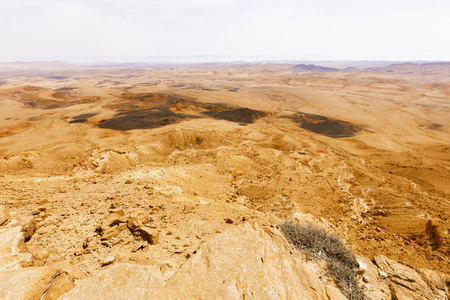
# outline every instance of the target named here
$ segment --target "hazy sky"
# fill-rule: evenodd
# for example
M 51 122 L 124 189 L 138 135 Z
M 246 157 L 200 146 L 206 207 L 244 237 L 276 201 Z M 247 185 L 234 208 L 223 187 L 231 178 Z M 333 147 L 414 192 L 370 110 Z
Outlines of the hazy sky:
M 108 61 L 148 61 L 167 58 L 155 58 L 155 56 L 171 57 L 188 56 L 224 56 L 234 60 L 239 58 L 321 60 L 450 60 L 450 0 L 236 0 L 17 0 L 0 0 L 0 61 L 31 60 Z

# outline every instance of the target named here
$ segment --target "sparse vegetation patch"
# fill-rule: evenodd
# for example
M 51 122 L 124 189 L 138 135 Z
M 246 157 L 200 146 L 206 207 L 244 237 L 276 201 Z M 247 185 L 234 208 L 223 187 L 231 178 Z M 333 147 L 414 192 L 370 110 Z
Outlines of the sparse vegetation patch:
M 325 259 L 327 262 L 327 268 L 330 276 L 334 278 L 343 295 L 352 300 L 362 300 L 367 299 L 364 293 L 364 288 L 359 285 L 355 269 L 358 267 L 357 260 L 351 251 L 347 249 L 340 239 L 324 230 L 313 226 L 300 224 L 291 220 L 287 220 L 280 224 L 281 231 L 295 247 L 303 251 L 307 254 L 308 259 Z

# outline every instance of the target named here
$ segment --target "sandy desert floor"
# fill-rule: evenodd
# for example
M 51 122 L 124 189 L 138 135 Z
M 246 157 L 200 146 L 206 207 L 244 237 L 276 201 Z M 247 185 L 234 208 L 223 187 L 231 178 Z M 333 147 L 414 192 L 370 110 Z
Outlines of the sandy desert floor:
M 111 254 L 118 261 L 144 264 L 164 260 L 180 265 L 210 236 L 229 226 L 247 221 L 273 226 L 296 213 L 309 213 L 320 219 L 356 253 L 370 258 L 379 253 L 416 268 L 424 267 L 450 274 L 450 79 L 449 75 L 366 71 L 347 71 L 327 73 L 293 73 L 277 65 L 193 65 L 189 66 L 142 68 L 110 67 L 36 70 L 32 71 L 0 70 L 0 204 L 8 207 L 10 214 L 35 216 L 38 228 L 26 243 L 34 257 L 34 265 L 69 265 L 83 277 L 99 270 Z M 113 213 L 129 216 L 141 222 L 159 233 L 159 240 L 154 246 L 133 235 L 126 225 L 112 231 L 103 231 L 101 224 Z

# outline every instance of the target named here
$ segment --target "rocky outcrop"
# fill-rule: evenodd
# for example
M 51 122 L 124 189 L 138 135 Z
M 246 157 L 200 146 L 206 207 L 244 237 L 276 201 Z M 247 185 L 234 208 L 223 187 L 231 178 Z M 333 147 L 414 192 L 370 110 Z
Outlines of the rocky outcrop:
M 436 273 L 428 270 L 422 270 L 423 278 L 418 272 L 411 268 L 403 265 L 382 255 L 374 257 L 374 262 L 378 267 L 387 277 L 392 295 L 393 299 L 403 300 L 410 299 L 447 299 L 446 294 L 446 288 L 443 281 L 443 277 Z
M 277 299 L 328 299 L 327 292 L 323 283 L 303 264 L 301 260 L 292 255 L 286 242 L 277 233 L 254 229 L 248 224 L 233 227 L 205 243 L 194 256 L 175 273 L 162 290 L 155 294 L 155 299 L 221 299 L 266 299 L 270 298 Z
M 143 265 L 123 263 L 111 255 L 102 262 L 103 269 L 94 276 L 83 279 L 75 286 L 71 273 L 57 267 L 25 267 L 33 257 L 23 246 L 26 233 L 17 220 L 13 219 L 5 226 L 0 226 L 0 299 L 39 299 L 43 300 L 100 299 L 314 299 L 335 300 L 346 299 L 336 286 L 325 275 L 319 264 L 310 262 L 306 263 L 299 253 L 290 246 L 279 230 L 268 227 L 260 229 L 256 224 L 242 223 L 238 225 L 231 225 L 224 231 L 215 235 L 200 246 L 181 267 L 175 268 L 173 264 L 161 262 L 150 265 Z M 373 262 L 363 257 L 358 257 L 359 267 L 358 274 L 366 286 L 366 295 L 372 299 L 447 299 L 448 293 L 447 282 L 441 273 L 425 269 L 415 270 L 381 255 L 375 257 Z M 105 218 L 101 227 L 108 229 L 127 224 L 123 214 L 115 212 Z
M 73 287 L 73 281 L 68 274 L 57 269 L 48 267 L 36 267 L 22 268 L 31 262 L 33 255 L 26 251 L 25 252 L 24 241 L 26 237 L 30 237 L 34 233 L 35 223 L 33 218 L 26 217 L 18 220 L 13 219 L 5 226 L 0 227 L 0 299 L 9 300 L 26 300 L 30 299 L 53 300 L 65 293 Z
M 24 233 L 22 228 L 16 220 L 12 220 L 7 226 L 0 227 L 0 271 L 5 270 L 10 270 L 17 269 L 21 268 L 21 264 L 26 264 L 31 260 L 32 256 L 30 253 L 23 252 L 22 249 L 24 241 Z

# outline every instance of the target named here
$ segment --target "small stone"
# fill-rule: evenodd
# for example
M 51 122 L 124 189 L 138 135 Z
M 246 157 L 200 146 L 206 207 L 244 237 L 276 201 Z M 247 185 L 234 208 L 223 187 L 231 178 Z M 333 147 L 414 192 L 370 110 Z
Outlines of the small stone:
M 227 218 L 226 220 L 225 218 L 225 222 L 228 224 L 233 224 L 234 222 L 231 218 Z
M 380 270 L 379 273 L 380 277 L 384 279 L 386 279 L 388 276 L 385 272 Z
M 103 266 L 111 265 L 115 260 L 115 257 L 111 255 L 107 257 L 103 260 L 102 265 Z
M 113 214 L 113 213 L 116 214 L 120 216 L 124 216 L 125 214 L 125 213 L 123 209 L 119 209 L 115 208 L 117 209 L 111 209 L 110 213 Z
M 363 282 L 368 283 L 369 281 L 369 280 L 368 276 L 363 276 L 362 278 Z
M 89 253 L 97 249 L 97 241 L 94 239 L 87 241 L 83 244 L 84 251 L 85 253 Z
M 102 231 L 106 231 L 108 227 L 112 227 L 121 223 L 125 223 L 126 222 L 126 218 L 123 214 L 116 212 L 106 216 L 101 225 L 101 229 Z
M 362 261 L 358 261 L 358 267 L 359 265 L 357 272 L 359 274 L 364 274 L 366 272 L 367 268 L 367 264 L 363 263 Z
M 130 261 L 133 261 L 143 265 L 149 265 L 153 263 L 153 261 L 148 257 L 148 253 L 142 252 L 138 252 L 136 253 L 131 253 L 128 258 L 129 258 Z
M 129 184 L 133 183 L 133 181 L 129 179 L 125 181 L 125 184 Z
M 191 205 L 185 205 L 183 211 L 183 213 L 187 214 L 192 213 L 195 211 L 195 206 Z
M 40 201 L 39 200 L 38 205 L 43 205 L 51 202 L 47 199 L 44 199 Z
M 40 206 L 35 209 L 31 212 L 32 215 L 36 215 L 42 212 L 45 212 L 47 210 L 47 206 L 43 205 L 41 206 Z
M 151 244 L 154 245 L 158 243 L 159 239 L 159 233 L 157 230 L 146 227 L 143 227 L 139 229 L 139 231 L 142 237 Z
M 139 250 L 145 249 L 145 245 L 141 243 L 136 245 L 131 249 L 131 253 L 132 251 L 133 253 Z

